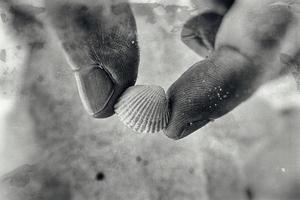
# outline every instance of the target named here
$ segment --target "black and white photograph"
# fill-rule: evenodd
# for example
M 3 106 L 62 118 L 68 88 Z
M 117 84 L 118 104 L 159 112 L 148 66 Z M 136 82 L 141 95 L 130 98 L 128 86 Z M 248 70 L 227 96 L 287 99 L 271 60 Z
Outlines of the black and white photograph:
M 300 0 L 0 0 L 0 200 L 300 200 Z

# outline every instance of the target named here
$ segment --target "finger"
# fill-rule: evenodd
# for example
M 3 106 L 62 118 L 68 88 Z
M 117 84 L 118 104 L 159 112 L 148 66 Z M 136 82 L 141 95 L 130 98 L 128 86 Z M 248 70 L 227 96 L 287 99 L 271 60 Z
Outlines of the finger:
M 137 76 L 139 57 L 139 53 L 137 41 L 135 20 L 130 7 L 128 3 L 124 2 L 110 1 L 60 1 L 46 1 L 46 7 L 48 12 L 53 26 L 63 47 L 64 51 L 73 70 L 74 70 L 79 92 L 82 101 L 87 111 L 95 117 L 101 118 L 111 116 L 114 112 L 113 107 L 117 99 L 124 90 L 135 83 Z
M 234 0 L 226 1 L 218 1 L 210 1 L 211 5 L 207 6 L 210 8 L 204 11 L 196 16 L 187 21 L 183 27 L 181 34 L 182 41 L 189 47 L 202 57 L 206 57 L 214 50 L 215 38 L 222 21 L 223 17 L 229 9 L 234 2 Z
M 280 69 L 276 67 L 277 56 L 280 49 L 280 43 L 288 27 L 292 20 L 292 15 L 287 7 L 270 7 L 266 6 L 263 11 L 258 10 L 254 3 L 245 4 L 241 3 L 234 6 L 223 21 L 217 36 L 216 45 L 216 50 L 209 58 L 194 65 L 181 76 L 168 90 L 168 96 L 170 104 L 171 114 L 170 122 L 165 132 L 170 138 L 179 139 L 188 135 L 211 121 L 220 117 L 232 110 L 241 103 L 252 95 L 261 84 L 275 73 L 279 73 Z M 254 20 L 245 16 L 244 13 L 248 13 L 247 8 L 258 17 Z M 238 15 L 243 20 L 235 20 Z M 256 29 L 264 25 L 263 29 Z
M 198 54 L 203 57 L 207 57 L 214 49 L 215 38 L 219 27 L 222 21 L 223 16 L 213 12 L 206 12 L 208 13 L 203 13 L 189 20 L 184 26 L 181 35 L 182 40 L 184 43 Z
M 168 90 L 168 96 L 172 113 L 171 114 L 171 119 L 166 131 L 167 136 L 176 139 L 184 137 L 213 120 L 225 114 L 230 111 L 236 106 L 252 94 L 255 88 L 254 82 L 252 82 L 259 72 L 253 63 L 247 58 L 241 54 L 236 49 L 229 47 L 222 47 L 214 53 L 213 57 L 195 64 L 178 79 Z

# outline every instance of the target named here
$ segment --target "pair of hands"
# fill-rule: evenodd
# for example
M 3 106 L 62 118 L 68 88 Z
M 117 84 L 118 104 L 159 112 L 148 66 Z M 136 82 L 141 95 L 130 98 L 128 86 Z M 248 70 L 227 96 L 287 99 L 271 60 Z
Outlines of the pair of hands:
M 181 37 L 183 42 L 201 56 L 207 58 L 195 64 L 173 83 L 167 93 L 171 114 L 170 122 L 165 132 L 168 137 L 175 139 L 183 138 L 215 119 L 220 117 L 229 112 L 252 95 L 259 86 L 267 81 L 277 77 L 293 66 L 297 66 L 300 61 L 299 47 L 300 37 L 298 36 L 300 15 L 300 4 L 295 0 L 201 0 L 193 2 L 197 4 L 205 3 L 209 8 L 190 19 L 183 27 Z M 135 84 L 138 73 L 139 58 L 138 35 L 134 17 L 129 3 L 119 0 L 110 1 L 100 0 L 72 0 L 52 0 L 45 2 L 50 24 L 59 38 L 67 58 L 74 71 L 82 101 L 87 111 L 97 118 L 105 118 L 114 114 L 114 105 L 122 93 L 129 87 Z

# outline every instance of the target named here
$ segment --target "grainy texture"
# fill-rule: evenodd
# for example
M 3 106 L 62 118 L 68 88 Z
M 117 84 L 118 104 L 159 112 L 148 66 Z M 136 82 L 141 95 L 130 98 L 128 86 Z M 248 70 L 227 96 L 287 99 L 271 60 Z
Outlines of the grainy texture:
M 261 89 L 255 96 L 232 112 L 210 124 L 189 137 L 177 142 L 165 138 L 162 134 L 150 135 L 139 135 L 127 128 L 114 116 L 108 119 L 94 119 L 86 114 L 81 104 L 73 75 L 55 37 L 41 34 L 38 41 L 47 41 L 32 48 L 28 43 L 2 31 L 4 37 L 0 43 L 6 40 L 11 41 L 6 47 L 0 47 L 7 50 L 6 63 L 0 61 L 1 79 L 0 91 L 2 112 L 8 113 L 1 120 L 1 141 L 1 166 L 0 199 L 15 200 L 100 200 L 128 200 L 171 200 L 199 200 L 222 200 L 277 199 L 284 200 L 297 199 L 299 195 L 299 148 L 300 140 L 299 135 L 300 105 L 295 83 L 291 77 L 287 76 Z M 154 84 L 161 85 L 166 89 L 186 68 L 199 60 L 197 55 L 180 42 L 180 26 L 191 17 L 192 12 L 189 7 L 167 6 L 151 4 L 132 6 L 137 18 L 141 50 L 141 64 L 137 84 Z M 6 13 L 2 20 L 9 22 L 10 16 Z
M 83 102 L 88 112 L 94 116 L 102 118 L 108 117 L 114 114 L 113 107 L 121 93 L 130 86 L 134 85 L 137 78 L 137 74 L 139 61 L 139 53 L 136 27 L 136 23 L 130 7 L 128 3 L 124 2 L 119 3 L 107 1 L 93 1 L 92 6 L 88 1 L 86 4 L 72 1 L 47 1 L 46 6 L 53 26 L 63 48 L 70 65 L 75 72 L 79 92 Z M 98 87 L 102 84 L 108 85 L 106 87 Z M 91 82 L 97 82 L 93 85 Z

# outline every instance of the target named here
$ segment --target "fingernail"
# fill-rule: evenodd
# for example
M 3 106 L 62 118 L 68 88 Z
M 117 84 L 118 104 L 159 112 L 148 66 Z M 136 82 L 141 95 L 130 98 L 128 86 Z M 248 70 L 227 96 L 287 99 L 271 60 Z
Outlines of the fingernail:
M 92 68 L 75 72 L 75 75 L 80 96 L 83 104 L 86 110 L 89 114 L 94 115 L 100 112 L 105 108 L 107 104 L 114 92 L 115 87 L 113 82 L 108 74 L 104 70 L 99 67 L 94 67 Z

